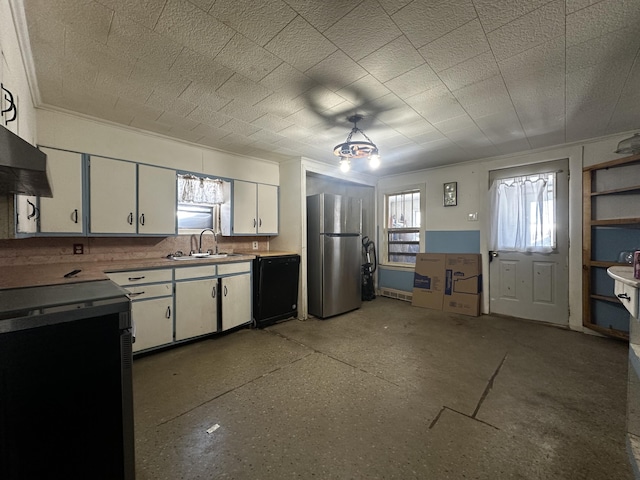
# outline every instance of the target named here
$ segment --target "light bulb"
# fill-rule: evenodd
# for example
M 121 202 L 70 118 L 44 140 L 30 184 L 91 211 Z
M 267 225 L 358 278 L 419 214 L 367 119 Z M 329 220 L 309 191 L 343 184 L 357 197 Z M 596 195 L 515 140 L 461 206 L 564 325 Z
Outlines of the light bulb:
M 349 171 L 350 169 L 350 160 L 347 158 L 345 158 L 343 157 L 340 162 L 340 170 L 345 173 Z
M 375 153 L 369 157 L 369 164 L 370 168 L 375 169 L 379 167 L 380 163 L 380 158 L 379 154 Z

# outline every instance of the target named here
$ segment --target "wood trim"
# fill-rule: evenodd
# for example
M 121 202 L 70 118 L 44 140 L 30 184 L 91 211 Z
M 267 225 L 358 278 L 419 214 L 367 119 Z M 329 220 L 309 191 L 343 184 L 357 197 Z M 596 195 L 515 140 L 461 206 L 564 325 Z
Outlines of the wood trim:
M 640 191 L 640 186 L 631 186 L 627 187 L 609 190 L 603 191 L 591 192 L 591 196 L 609 195 L 614 194 L 629 194 L 636 193 Z
M 583 250 L 582 254 L 583 260 L 582 285 L 582 292 L 583 300 L 582 304 L 583 310 L 583 326 L 587 326 L 591 324 L 591 307 L 590 294 L 591 284 L 590 280 L 591 274 L 591 251 L 592 247 L 591 242 L 591 217 L 592 213 L 591 208 L 591 194 L 592 176 L 590 171 L 583 171 L 583 241 L 582 246 Z

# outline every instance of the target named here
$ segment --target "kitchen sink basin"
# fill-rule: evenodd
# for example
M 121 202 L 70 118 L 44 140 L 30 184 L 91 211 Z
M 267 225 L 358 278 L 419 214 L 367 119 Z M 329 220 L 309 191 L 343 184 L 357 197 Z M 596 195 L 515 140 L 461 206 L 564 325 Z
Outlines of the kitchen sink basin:
M 197 254 L 193 255 L 176 257 L 172 257 L 173 260 L 184 261 L 204 260 L 209 259 L 216 259 L 225 258 L 229 255 L 225 253 L 226 254 Z

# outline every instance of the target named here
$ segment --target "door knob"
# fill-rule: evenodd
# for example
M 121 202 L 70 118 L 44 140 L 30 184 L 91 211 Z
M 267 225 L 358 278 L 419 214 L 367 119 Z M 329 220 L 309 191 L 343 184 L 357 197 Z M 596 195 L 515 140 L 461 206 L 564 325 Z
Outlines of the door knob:
M 494 259 L 492 258 L 498 257 L 498 252 L 494 251 L 489 251 L 489 262 L 490 262 Z

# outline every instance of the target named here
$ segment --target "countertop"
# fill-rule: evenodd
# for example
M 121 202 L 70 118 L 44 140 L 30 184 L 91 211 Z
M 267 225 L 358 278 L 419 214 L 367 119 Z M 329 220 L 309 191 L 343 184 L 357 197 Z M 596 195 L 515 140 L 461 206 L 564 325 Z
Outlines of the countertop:
M 296 252 L 288 251 L 270 251 L 248 250 L 240 250 L 235 253 L 240 253 L 248 255 L 258 256 L 260 257 L 279 256 L 296 255 L 300 255 Z
M 129 259 L 124 258 L 112 261 L 73 262 L 49 264 L 4 266 L 0 278 L 0 289 L 31 287 L 37 286 L 71 284 L 81 282 L 108 280 L 106 272 L 126 271 L 162 268 L 181 268 L 199 265 L 228 263 L 242 261 L 252 261 L 256 255 L 240 254 L 235 254 L 229 257 L 214 259 L 203 259 L 180 261 L 165 258 Z M 68 278 L 63 276 L 74 270 L 81 270 L 78 274 Z
M 640 288 L 640 280 L 634 278 L 633 271 L 633 267 L 619 266 L 612 266 L 607 269 L 608 275 L 615 280 L 619 281 L 626 284 L 636 288 Z

